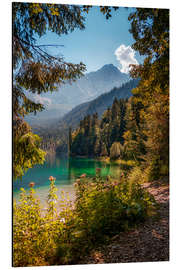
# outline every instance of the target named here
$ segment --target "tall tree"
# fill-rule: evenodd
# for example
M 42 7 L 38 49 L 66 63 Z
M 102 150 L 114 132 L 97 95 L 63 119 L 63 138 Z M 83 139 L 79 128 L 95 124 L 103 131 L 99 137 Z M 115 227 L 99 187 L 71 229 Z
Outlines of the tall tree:
M 77 28 L 84 29 L 84 18 L 80 7 L 72 5 L 57 5 L 37 3 L 16 3 L 12 4 L 12 16 L 13 30 L 12 34 L 13 56 L 13 173 L 14 177 L 21 177 L 27 169 L 38 163 L 43 163 L 45 154 L 40 148 L 40 139 L 37 135 L 33 134 L 29 125 L 24 120 L 24 116 L 30 113 L 40 111 L 44 109 L 41 103 L 36 103 L 29 97 L 28 93 L 37 94 L 49 91 L 55 91 L 59 85 L 63 84 L 66 80 L 73 81 L 81 76 L 86 67 L 82 63 L 76 64 L 69 63 L 64 61 L 63 57 L 55 57 L 47 53 L 45 45 L 37 45 L 36 40 L 45 34 L 47 30 L 54 32 L 59 35 L 67 34 Z M 47 45 L 52 46 L 53 44 Z
M 145 56 L 144 65 L 134 66 L 131 72 L 133 77 L 140 77 L 140 82 L 137 88 L 133 90 L 134 100 L 141 105 L 140 115 L 140 122 L 142 130 L 147 139 L 145 143 L 147 152 L 146 159 L 147 164 L 151 169 L 151 173 L 150 177 L 159 177 L 159 175 L 168 174 L 169 152 L 169 72 L 169 10 L 159 9 L 143 9 L 137 8 L 136 11 L 129 16 L 129 20 L 131 21 L 131 27 L 130 31 L 133 35 L 135 41 L 133 48 L 139 52 L 140 54 Z
M 123 134 L 125 130 L 125 115 L 127 100 L 120 99 L 119 101 L 115 99 L 112 107 L 107 109 L 103 114 L 102 119 L 98 120 L 98 114 L 96 113 L 92 115 L 92 120 L 90 116 L 85 116 L 83 120 L 80 122 L 80 126 L 74 133 L 72 142 L 71 153 L 77 155 L 81 148 L 81 155 L 97 156 L 101 155 L 102 156 L 108 156 L 110 153 L 110 149 L 113 143 L 117 142 L 117 146 L 121 144 L 119 142 L 123 141 Z M 122 153 L 122 147 L 121 150 Z
M 72 138 L 72 130 L 70 126 L 69 130 L 68 139 L 68 154 L 69 156 L 71 152 Z
M 46 154 L 40 148 L 40 139 L 37 135 L 33 134 L 29 125 L 24 120 L 24 116 L 30 113 L 35 113 L 44 109 L 43 105 L 39 103 L 35 103 L 28 93 L 34 94 L 35 93 L 39 94 L 43 92 L 51 91 L 55 91 L 59 85 L 63 84 L 67 80 L 71 82 L 75 80 L 81 76 L 85 70 L 85 66 L 83 63 L 75 64 L 69 63 L 64 61 L 63 57 L 55 57 L 47 52 L 46 47 L 54 44 L 45 45 L 39 45 L 36 43 L 37 37 L 43 36 L 47 31 L 51 31 L 59 35 L 67 34 L 77 28 L 84 29 L 85 16 L 92 7 L 91 5 L 77 6 L 73 5 L 57 4 L 31 3 L 26 3 L 16 2 L 12 4 L 12 24 L 13 28 L 12 35 L 13 59 L 13 147 L 13 174 L 15 178 L 22 176 L 27 169 L 33 166 L 37 163 L 43 163 Z M 117 8 L 100 6 L 99 9 L 105 15 L 106 19 L 110 19 L 112 9 L 116 10 Z M 22 159 L 20 163 L 18 155 L 20 150 Z M 34 147 L 35 152 L 26 150 Z M 22 140 L 25 147 L 20 147 Z

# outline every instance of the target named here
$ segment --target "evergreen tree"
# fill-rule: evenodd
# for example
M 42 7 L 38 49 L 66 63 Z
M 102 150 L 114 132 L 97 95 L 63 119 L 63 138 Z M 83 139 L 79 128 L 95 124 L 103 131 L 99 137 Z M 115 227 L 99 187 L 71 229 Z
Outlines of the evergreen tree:
M 100 123 L 101 129 L 102 139 L 105 144 L 107 146 L 108 156 L 110 152 L 111 140 L 111 123 L 112 117 L 111 110 L 109 107 L 104 113 L 102 117 L 101 124 Z
M 140 160 L 143 154 L 145 154 L 144 149 L 144 137 L 141 131 L 143 127 L 142 128 L 142 124 L 140 127 L 139 117 L 140 107 L 138 106 L 139 104 L 135 102 L 133 97 L 132 96 L 127 103 L 126 110 L 125 118 L 126 124 L 126 129 L 123 135 L 124 141 L 124 155 L 125 159 L 131 159 Z
M 120 112 L 120 118 L 119 133 L 119 140 L 122 145 L 124 142 L 124 140 L 123 135 L 126 129 L 126 122 L 125 117 L 127 104 L 127 100 L 120 99 L 119 102 L 120 110 L 119 114 Z
M 40 138 L 36 135 L 32 133 L 31 129 L 24 120 L 24 116 L 30 113 L 40 111 L 44 109 L 43 105 L 34 102 L 26 93 L 37 94 L 49 91 L 53 91 L 57 89 L 57 85 L 61 85 L 67 80 L 72 81 L 80 77 L 85 69 L 85 67 L 82 63 L 76 64 L 65 62 L 62 57 L 55 57 L 48 54 L 44 45 L 36 45 L 36 38 L 43 36 L 47 30 L 54 32 L 59 35 L 66 34 L 74 30 L 75 28 L 84 29 L 84 18 L 82 17 L 81 8 L 77 6 L 67 5 L 57 5 L 38 3 L 21 3 L 15 2 L 12 6 L 12 16 L 13 26 L 12 37 L 13 59 L 13 173 L 14 177 L 21 177 L 27 169 L 32 167 L 35 163 L 43 163 L 45 154 L 39 147 Z
M 112 106 L 111 113 L 112 120 L 111 123 L 111 138 L 110 136 L 111 145 L 115 140 L 116 142 L 119 136 L 120 119 L 119 110 L 119 103 L 117 99 L 118 98 L 115 98 Z
M 90 116 L 86 116 L 80 123 L 80 129 L 77 130 L 72 145 L 73 145 L 72 150 L 74 154 L 80 153 L 79 152 L 80 147 L 84 155 L 95 156 L 109 156 L 111 147 L 114 142 L 121 141 L 123 142 L 123 135 L 125 128 L 125 122 L 124 118 L 125 118 L 126 105 L 127 101 L 125 100 L 120 100 L 119 102 L 116 98 L 111 108 L 108 108 L 104 113 L 100 122 L 98 119 L 98 113 L 93 114 L 92 120 Z M 79 141 L 80 135 L 82 133 L 81 142 Z
M 70 126 L 69 130 L 68 143 L 68 154 L 69 156 L 71 152 L 72 140 L 72 130 Z
M 96 136 L 94 147 L 94 156 L 98 157 L 100 154 L 101 148 L 100 137 L 98 136 Z
M 100 156 L 104 156 L 104 157 L 108 156 L 108 153 L 107 148 L 104 142 L 102 142 L 101 145 L 101 151 Z
M 140 81 L 138 87 L 133 90 L 134 98 L 134 102 L 141 104 L 140 114 L 140 123 L 143 133 L 146 138 L 145 144 L 147 153 L 144 157 L 146 160 L 146 164 L 150 169 L 150 178 L 159 178 L 160 175 L 168 175 L 169 159 L 169 10 L 157 9 L 136 9 L 136 11 L 130 15 L 129 20 L 131 20 L 131 32 L 135 40 L 133 47 L 136 50 L 142 55 L 146 56 L 143 65 L 134 66 L 131 73 L 133 77 L 140 77 Z
M 91 124 L 90 132 L 89 136 L 89 140 L 88 144 L 89 148 L 89 156 L 93 156 L 94 154 L 94 147 L 98 133 L 99 126 L 98 125 L 98 114 L 96 113 L 92 115 Z
M 117 120 L 119 115 L 119 103 L 116 97 L 115 97 L 112 107 L 111 112 L 112 118 L 112 122 Z
M 139 79 L 139 84 L 133 91 L 133 97 L 127 102 L 115 100 L 111 108 L 104 113 L 100 124 L 97 129 L 97 136 L 95 141 L 94 154 L 100 155 L 105 144 L 108 153 L 113 158 L 118 157 L 125 152 L 126 159 L 134 159 L 139 161 L 146 160 L 144 165 L 151 170 L 149 176 L 153 178 L 168 174 L 169 154 L 169 10 L 157 9 L 144 9 L 138 8 L 128 17 L 131 22 L 131 27 L 130 31 L 133 35 L 135 42 L 132 48 L 136 50 L 145 57 L 143 65 L 132 66 L 131 73 L 132 77 Z M 123 147 L 119 142 L 124 143 Z

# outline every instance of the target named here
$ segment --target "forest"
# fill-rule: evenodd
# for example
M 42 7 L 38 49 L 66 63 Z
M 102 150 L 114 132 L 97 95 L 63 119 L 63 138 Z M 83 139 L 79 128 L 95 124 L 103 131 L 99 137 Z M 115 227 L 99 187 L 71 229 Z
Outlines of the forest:
M 96 113 L 91 116 L 87 115 L 80 123 L 79 129 L 75 131 L 71 134 L 71 129 L 69 132 L 69 146 L 70 154 L 72 155 L 89 156 L 93 156 L 97 157 L 102 156 L 110 156 L 111 147 L 115 142 L 119 142 L 119 146 L 124 143 L 123 135 L 125 127 L 125 117 L 127 100 L 119 100 L 115 99 L 113 103 L 112 108 L 107 109 L 104 113 L 101 120 L 98 119 L 98 114 Z
M 146 112 L 142 102 L 137 99 L 137 94 L 133 94 L 133 96 L 128 99 L 119 99 L 115 98 L 111 108 L 108 108 L 103 114 L 101 119 L 98 119 L 98 114 L 88 115 L 81 120 L 78 128 L 73 132 L 69 128 L 69 154 L 72 156 L 108 157 L 112 160 L 120 160 L 121 164 L 123 162 L 131 161 L 139 167 L 148 170 L 150 175 L 147 175 L 147 179 L 157 179 L 168 174 L 169 163 L 168 160 L 168 127 L 167 122 L 168 117 L 167 104 L 162 101 L 162 104 L 156 104 L 156 106 L 162 106 L 159 108 L 151 105 L 151 108 L 146 108 L 148 113 L 145 118 Z M 153 114 L 151 110 L 158 110 L 154 114 L 155 119 L 152 119 Z M 152 124 L 153 129 L 150 133 L 150 128 Z M 136 87 L 133 92 L 137 91 Z M 151 116 L 150 120 L 147 115 Z M 163 97 L 167 100 L 167 97 Z
M 133 79 L 119 87 L 115 87 L 110 91 L 101 95 L 92 101 L 81 104 L 75 107 L 60 120 L 50 124 L 44 127 L 40 125 L 33 125 L 33 131 L 39 135 L 42 139 L 41 144 L 41 148 L 47 152 L 66 153 L 68 152 L 68 148 L 69 126 L 74 131 L 78 127 L 80 122 L 84 117 L 88 115 L 92 116 L 92 115 L 97 113 L 100 120 L 102 117 L 104 112 L 107 108 L 112 106 L 114 99 L 116 98 L 121 99 L 119 98 L 128 99 L 132 94 L 132 89 L 136 87 L 138 83 L 138 79 Z M 92 156 L 91 154 L 88 155 Z
M 110 176 L 102 177 L 101 168 L 97 168 L 95 177 L 88 177 L 85 172 L 74 181 L 75 198 L 72 202 L 68 195 L 61 191 L 61 198 L 57 197 L 56 178 L 49 175 L 49 190 L 47 196 L 46 207 L 42 206 L 40 200 L 36 195 L 34 178 L 29 184 L 29 190 L 21 189 L 20 199 L 13 202 L 13 267 L 34 266 L 65 265 L 75 264 L 126 262 L 169 261 L 169 203 L 168 191 L 169 183 L 169 10 L 153 8 L 134 8 L 128 18 L 131 25 L 130 32 L 135 40 L 132 48 L 145 58 L 143 63 L 138 65 L 131 65 L 130 73 L 132 78 L 137 80 L 130 97 L 120 98 L 114 97 L 111 105 L 100 115 L 96 112 L 84 116 L 76 127 L 67 126 L 63 139 L 58 135 L 58 128 L 55 137 L 46 133 L 44 143 L 23 118 L 30 113 L 44 110 L 43 104 L 36 103 L 27 94 L 28 90 L 32 94 L 56 91 L 57 85 L 61 85 L 68 80 L 73 81 L 82 76 L 86 66 L 82 63 L 74 64 L 67 62 L 62 58 L 49 55 L 43 48 L 35 43 L 36 36 L 42 37 L 48 29 L 58 35 L 67 34 L 77 28 L 82 31 L 85 27 L 84 21 L 92 6 L 82 6 L 23 3 L 13 3 L 13 157 L 13 179 L 21 178 L 29 170 L 37 164 L 42 164 L 45 160 L 45 150 L 49 148 L 56 149 L 62 142 L 68 131 L 68 152 L 71 157 L 92 157 L 117 162 L 117 166 L 126 165 L 117 179 Z M 105 20 L 110 20 L 112 11 L 118 11 L 118 7 L 106 7 L 101 6 L 98 11 L 105 15 Z

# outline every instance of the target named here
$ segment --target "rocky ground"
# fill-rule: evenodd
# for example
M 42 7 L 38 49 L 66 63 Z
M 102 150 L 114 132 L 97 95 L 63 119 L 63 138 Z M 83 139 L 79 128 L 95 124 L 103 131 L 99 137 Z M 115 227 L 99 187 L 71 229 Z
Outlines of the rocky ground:
M 90 264 L 113 263 L 142 262 L 163 261 L 169 261 L 169 187 L 168 183 L 163 184 L 160 182 L 155 182 L 153 183 L 147 183 L 142 185 L 152 194 L 159 205 L 158 212 L 158 219 L 151 218 L 137 228 L 127 232 L 123 232 L 117 235 L 112 238 L 108 245 L 102 246 L 95 250 L 93 250 L 89 256 L 85 257 L 79 261 L 79 264 Z

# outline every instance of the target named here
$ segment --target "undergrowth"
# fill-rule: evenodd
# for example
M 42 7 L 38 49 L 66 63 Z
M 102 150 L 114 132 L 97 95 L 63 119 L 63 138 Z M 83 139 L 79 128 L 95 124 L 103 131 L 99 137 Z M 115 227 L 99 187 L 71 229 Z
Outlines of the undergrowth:
M 34 183 L 30 183 L 30 189 L 27 193 L 24 189 L 21 189 L 21 197 L 19 202 L 14 201 L 13 222 L 13 266 L 34 266 L 60 264 L 69 264 L 78 262 L 79 259 L 97 245 L 104 242 L 113 235 L 137 225 L 138 223 L 143 221 L 154 212 L 156 205 L 153 197 L 146 191 L 141 186 L 137 181 L 130 181 L 122 174 L 120 180 L 116 181 L 108 177 L 104 181 L 100 176 L 100 169 L 97 169 L 96 177 L 93 180 L 85 176 L 76 180 L 75 184 L 76 194 L 75 202 L 72 204 L 70 200 L 62 193 L 61 199 L 56 196 L 55 178 L 50 177 L 50 187 L 47 202 L 47 208 L 44 210 L 35 194 L 34 187 Z M 138 178 L 139 172 L 130 177 Z

